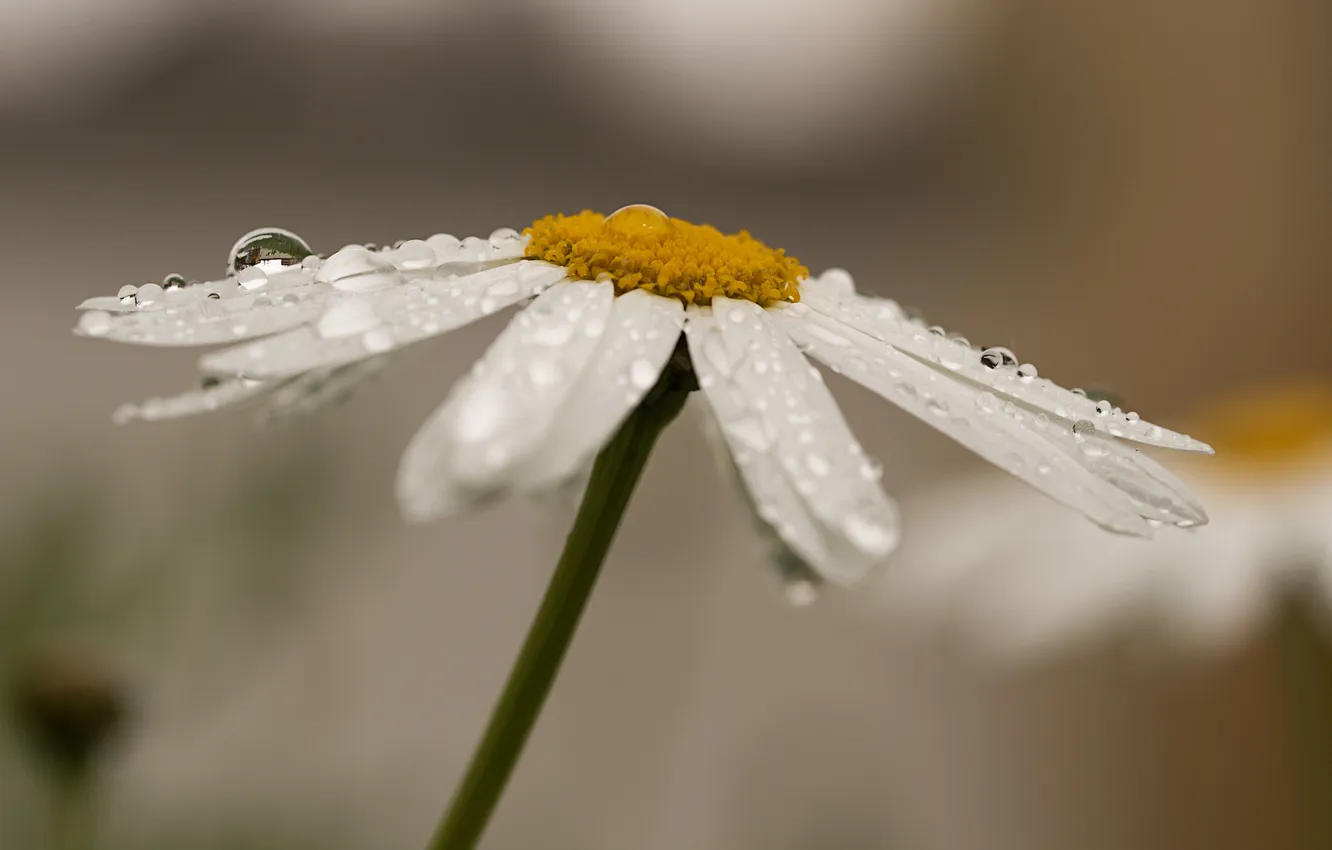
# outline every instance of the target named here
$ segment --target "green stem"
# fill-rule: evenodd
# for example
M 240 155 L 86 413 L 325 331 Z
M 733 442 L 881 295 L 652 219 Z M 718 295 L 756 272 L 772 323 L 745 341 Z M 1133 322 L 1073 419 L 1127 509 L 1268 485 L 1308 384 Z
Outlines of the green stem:
M 52 850 L 89 850 L 94 843 L 92 800 L 92 779 L 87 769 L 71 776 L 62 776 L 57 782 L 51 840 Z
M 688 392 L 671 386 L 670 369 L 659 385 L 625 422 L 598 455 L 583 500 L 563 552 L 480 744 L 429 846 L 430 850 L 470 850 L 477 845 L 508 781 L 554 681 L 622 517 L 656 439 L 682 407 Z

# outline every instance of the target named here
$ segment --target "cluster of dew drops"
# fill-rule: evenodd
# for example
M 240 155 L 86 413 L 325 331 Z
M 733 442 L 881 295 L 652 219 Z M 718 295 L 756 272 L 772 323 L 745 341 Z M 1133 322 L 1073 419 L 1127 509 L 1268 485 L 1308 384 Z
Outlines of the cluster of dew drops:
M 175 296 L 194 293 L 198 300 L 221 301 L 226 293 L 258 296 L 245 306 L 259 307 L 300 303 L 303 297 L 290 289 L 294 283 L 322 282 L 346 293 L 361 293 L 390 288 L 405 281 L 405 276 L 451 262 L 483 262 L 521 242 L 521 234 L 507 227 L 496 231 L 487 239 L 476 237 L 459 238 L 441 233 L 426 239 L 401 240 L 385 250 L 373 243 L 349 245 L 330 256 L 316 253 L 298 234 L 279 228 L 262 228 L 243 235 L 229 250 L 223 282 L 192 281 L 177 273 L 169 274 L 159 283 L 123 286 L 117 294 L 121 307 L 148 310 L 172 306 Z M 339 337 L 375 323 L 363 302 L 344 302 L 327 311 L 316 326 L 322 336 Z M 80 320 L 80 330 L 93 337 L 108 333 L 113 317 L 102 311 L 89 311 Z M 285 272 L 298 270 L 306 274 L 286 285 L 274 285 L 272 289 L 286 289 L 284 293 L 267 294 L 271 282 Z M 372 351 L 392 344 L 387 335 L 381 340 L 367 337 L 367 348 Z M 236 325 L 236 336 L 244 336 L 248 329 L 243 325 Z
M 956 343 L 979 351 L 981 365 L 990 370 L 1013 370 L 1020 381 L 1033 382 L 1038 376 L 1037 368 L 1029 363 L 1021 363 L 1010 349 L 1000 346 L 982 346 L 978 349 L 972 346 L 967 338 L 956 334 L 950 335 L 938 325 L 927 328 L 929 333 L 947 338 Z M 1108 398 L 1106 394 L 1098 391 L 1092 392 L 1076 387 L 1068 390 L 1074 394 L 1095 401 L 1095 411 L 1099 416 L 1124 415 L 1130 423 L 1140 421 L 1140 415 L 1133 411 L 1125 412 Z M 1075 437 L 1082 438 L 1097 430 L 1094 422 L 1080 418 L 1073 424 L 1072 431 Z M 984 393 L 976 399 L 979 406 L 997 405 L 998 401 L 991 393 Z

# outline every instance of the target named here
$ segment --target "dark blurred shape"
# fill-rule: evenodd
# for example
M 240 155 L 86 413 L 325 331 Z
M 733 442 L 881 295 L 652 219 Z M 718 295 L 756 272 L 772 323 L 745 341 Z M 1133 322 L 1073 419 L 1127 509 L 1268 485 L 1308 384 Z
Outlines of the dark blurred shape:
M 39 652 L 15 679 L 10 696 L 19 726 L 40 757 L 64 777 L 75 777 L 87 774 L 98 759 L 117 738 L 129 717 L 128 692 L 108 662 L 96 651 L 84 648 L 62 647 Z

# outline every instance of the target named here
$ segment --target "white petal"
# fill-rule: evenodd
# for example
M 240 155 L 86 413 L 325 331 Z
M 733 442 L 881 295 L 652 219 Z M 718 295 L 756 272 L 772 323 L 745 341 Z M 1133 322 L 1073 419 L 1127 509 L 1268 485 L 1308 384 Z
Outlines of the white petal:
M 434 519 L 496 496 L 513 487 L 513 474 L 542 442 L 571 391 L 590 362 L 611 315 L 614 292 L 611 283 L 561 282 L 546 290 L 518 314 L 415 437 L 404 455 L 398 478 L 398 494 L 406 515 L 415 520 Z
M 751 302 L 715 298 L 711 310 L 691 310 L 686 326 L 691 358 L 703 390 L 718 417 L 720 427 L 760 515 L 799 556 L 825 579 L 851 585 L 877 567 L 897 545 L 899 528 L 896 508 L 877 484 L 877 471 L 870 466 L 818 374 L 761 308 Z
M 520 485 L 533 489 L 555 484 L 580 472 L 655 384 L 675 349 L 683 322 L 683 304 L 676 299 L 659 296 L 643 290 L 635 290 L 615 298 L 608 327 L 585 373 L 573 388 L 538 451 L 534 452 L 529 463 L 516 473 Z
M 219 280 L 192 284 L 183 288 L 166 290 L 150 303 L 140 304 L 132 295 L 123 299 L 117 296 L 110 296 L 91 298 L 79 305 L 78 309 L 131 314 L 200 305 L 206 301 L 227 300 L 253 297 L 267 293 L 300 290 L 315 283 L 313 269 L 296 266 L 264 274 L 265 282 L 260 286 L 254 286 L 255 280 L 246 281 L 251 288 L 240 286 L 235 275 Z
M 366 383 L 382 374 L 395 363 L 397 358 L 389 356 L 377 356 L 335 368 L 316 370 L 279 384 L 279 388 L 272 394 L 260 416 L 261 424 L 274 424 L 295 416 L 307 415 L 344 400 Z
M 151 399 L 139 404 L 125 404 L 116 411 L 113 418 L 119 425 L 135 421 L 164 421 L 217 411 L 222 408 L 242 403 L 274 391 L 281 382 L 265 382 L 234 379 L 221 382 L 215 386 L 189 391 L 173 397 Z
M 802 289 L 802 304 L 891 345 L 916 358 L 1001 393 L 1024 405 L 1069 422 L 1088 421 L 1097 431 L 1141 443 L 1179 450 L 1211 453 L 1211 448 L 1204 443 L 1144 421 L 1132 419 L 1119 411 L 1099 412 L 1096 402 L 1072 392 L 1044 378 L 1020 376 L 1015 368 L 990 369 L 980 363 L 980 353 L 957 341 L 932 333 L 902 317 L 900 309 L 894 303 L 856 295 L 833 298 L 824 287 L 816 286 Z
M 316 319 L 321 313 L 332 290 L 322 285 L 310 285 L 278 292 L 259 292 L 219 299 L 193 298 L 177 302 L 169 296 L 161 304 L 128 312 L 84 314 L 100 317 L 96 326 L 82 321 L 76 333 L 101 339 L 155 346 L 182 346 L 213 345 L 277 333 Z
M 355 298 L 371 305 L 378 321 L 354 334 L 335 333 L 319 325 L 320 315 L 311 320 L 315 323 L 270 338 L 204 356 L 200 368 L 210 373 L 265 378 L 287 376 L 314 369 L 336 366 L 395 350 L 457 328 L 508 307 L 565 278 L 568 272 L 562 267 L 541 262 L 521 261 L 467 276 L 420 280 L 385 291 L 337 298 Z M 330 309 L 336 309 L 340 301 L 334 300 Z
M 1122 444 L 1114 438 L 1095 433 L 1084 436 L 1073 433 L 1054 421 L 1041 428 L 1041 420 L 1028 414 L 1018 414 L 1091 473 L 1114 486 L 1130 498 L 1140 516 L 1185 527 L 1205 525 L 1209 519 L 1199 499 L 1185 483 L 1140 451 Z
M 1016 475 L 1057 500 L 1075 508 L 1103 527 L 1122 533 L 1149 537 L 1150 529 L 1128 497 L 1069 458 L 1044 437 L 1029 430 L 995 395 L 933 368 L 872 337 L 801 304 L 779 304 L 769 309 L 772 316 L 810 355 L 880 395 L 964 445 L 992 463 Z M 1051 420 L 1050 429 L 1063 428 L 1057 421 Z

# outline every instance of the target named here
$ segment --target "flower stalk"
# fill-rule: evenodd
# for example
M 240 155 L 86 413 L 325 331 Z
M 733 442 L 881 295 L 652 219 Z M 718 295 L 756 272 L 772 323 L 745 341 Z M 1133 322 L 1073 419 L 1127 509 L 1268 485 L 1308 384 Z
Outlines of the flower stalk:
M 616 531 L 658 436 L 680 411 L 691 387 L 685 385 L 693 376 L 668 367 L 658 385 L 624 423 L 597 456 L 589 483 L 560 559 L 478 747 L 430 843 L 429 850 L 472 850 L 478 843 L 498 803 L 540 713 L 571 642 Z

